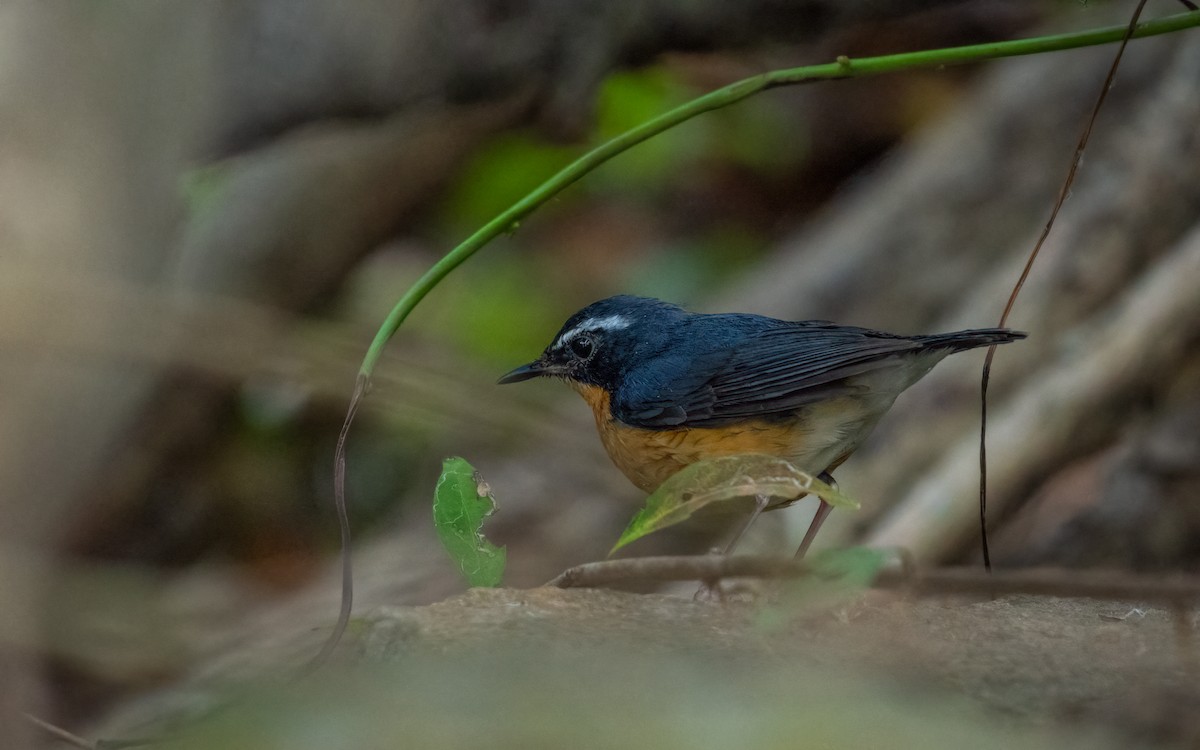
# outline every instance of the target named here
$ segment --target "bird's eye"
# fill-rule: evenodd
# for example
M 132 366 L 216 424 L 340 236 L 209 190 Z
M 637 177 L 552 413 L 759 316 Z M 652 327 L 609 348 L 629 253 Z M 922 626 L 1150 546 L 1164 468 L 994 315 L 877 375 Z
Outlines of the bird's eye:
M 582 335 L 574 338 L 570 341 L 569 346 L 573 354 L 578 358 L 582 360 L 586 360 L 590 358 L 594 351 L 594 344 L 590 336 Z

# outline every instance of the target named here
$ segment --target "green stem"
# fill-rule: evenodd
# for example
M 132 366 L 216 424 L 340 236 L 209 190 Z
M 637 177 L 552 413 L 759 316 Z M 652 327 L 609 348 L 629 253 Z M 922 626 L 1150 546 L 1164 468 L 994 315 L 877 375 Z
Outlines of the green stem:
M 377 333 L 365 356 L 359 372 L 361 378 L 369 378 L 387 343 L 420 301 L 453 270 L 493 239 L 506 231 L 515 230 L 519 221 L 586 174 L 620 153 L 699 114 L 731 105 L 765 89 L 814 81 L 855 77 L 907 70 L 955 65 L 984 60 L 1093 46 L 1121 41 L 1127 30 L 1126 24 L 1088 31 L 1008 41 L 856 59 L 840 57 L 836 62 L 769 72 L 728 85 L 692 100 L 649 121 L 587 152 L 481 228 L 437 262 L 398 301 Z M 1200 12 L 1190 12 L 1140 23 L 1133 34 L 1134 38 L 1153 36 L 1200 26 Z

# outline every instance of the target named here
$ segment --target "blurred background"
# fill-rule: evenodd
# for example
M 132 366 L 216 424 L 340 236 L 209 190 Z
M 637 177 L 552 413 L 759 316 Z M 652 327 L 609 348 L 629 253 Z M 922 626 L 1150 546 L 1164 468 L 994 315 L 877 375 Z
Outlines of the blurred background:
M 123 696 L 168 682 L 258 631 L 328 627 L 336 612 L 336 526 L 331 489 L 333 445 L 365 347 L 396 298 L 442 254 L 583 151 L 702 92 L 772 68 L 1123 23 L 1124 6 L 1018 0 L 826 2 L 815 0 L 640 0 L 624 4 L 459 0 L 43 2 L 0 5 L 0 627 L 4 704 L 74 723 L 100 715 Z M 508 586 L 537 585 L 571 565 L 602 558 L 642 498 L 603 456 L 584 403 L 555 382 L 496 389 L 495 377 L 536 355 L 572 311 L 616 292 L 659 296 L 701 311 L 744 311 L 918 333 L 993 324 L 1047 216 L 1114 50 L 1107 48 L 771 91 L 663 134 L 590 174 L 438 286 L 390 346 L 350 439 L 348 477 L 362 607 L 433 602 L 464 588 L 435 541 L 428 508 L 442 457 L 462 454 L 486 476 L 500 504 L 487 533 L 508 548 Z M 1200 43 L 1188 33 L 1132 43 L 1074 189 L 1010 322 L 1031 338 L 999 352 L 992 382 L 991 503 L 996 563 L 1195 571 L 1200 563 L 1200 201 Z M 977 561 L 978 382 L 981 352 L 951 358 L 907 394 L 837 478 L 864 510 L 833 515 L 818 543 L 903 546 L 929 564 Z M 760 520 L 761 549 L 783 551 L 814 510 L 806 503 Z M 641 543 L 630 552 L 707 550 L 719 533 L 687 528 Z

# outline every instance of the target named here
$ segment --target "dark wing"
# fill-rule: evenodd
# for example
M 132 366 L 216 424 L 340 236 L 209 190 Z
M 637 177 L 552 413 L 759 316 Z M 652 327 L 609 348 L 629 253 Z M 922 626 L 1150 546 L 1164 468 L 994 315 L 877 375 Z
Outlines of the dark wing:
M 809 323 L 775 327 L 749 334 L 726 349 L 689 356 L 665 356 L 627 375 L 613 402 L 614 417 L 627 424 L 650 429 L 681 427 L 713 427 L 748 418 L 787 415 L 805 404 L 857 390 L 844 379 L 896 362 L 893 356 L 921 351 L 927 347 L 920 338 L 901 337 L 859 328 Z

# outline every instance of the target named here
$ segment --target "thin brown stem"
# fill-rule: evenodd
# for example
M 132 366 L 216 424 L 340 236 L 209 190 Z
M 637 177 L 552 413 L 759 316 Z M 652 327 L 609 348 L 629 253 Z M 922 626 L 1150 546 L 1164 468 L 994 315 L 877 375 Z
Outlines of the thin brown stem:
M 318 653 L 299 674 L 299 678 L 306 676 L 324 664 L 337 646 L 348 627 L 353 605 L 353 581 L 351 537 L 345 487 L 346 457 L 346 445 L 350 428 L 368 389 L 369 377 L 360 373 L 356 379 L 348 410 L 337 440 L 335 451 L 334 496 L 340 531 L 340 558 L 342 577 L 340 609 L 337 622 Z
M 1068 171 L 1048 219 L 1008 299 L 998 324 L 1002 329 L 1006 325 L 1017 298 L 1029 276 L 1032 268 L 1070 192 L 1099 113 L 1112 86 L 1125 50 L 1136 29 L 1147 0 L 1139 0 L 1115 55 L 1095 103 L 1078 142 Z M 980 488 L 979 492 L 981 543 L 985 569 L 990 572 L 992 568 L 987 537 L 986 509 L 987 505 L 986 437 L 987 421 L 987 394 L 991 369 L 997 347 L 993 344 L 987 351 L 981 377 L 981 411 L 979 460 L 980 464 Z

